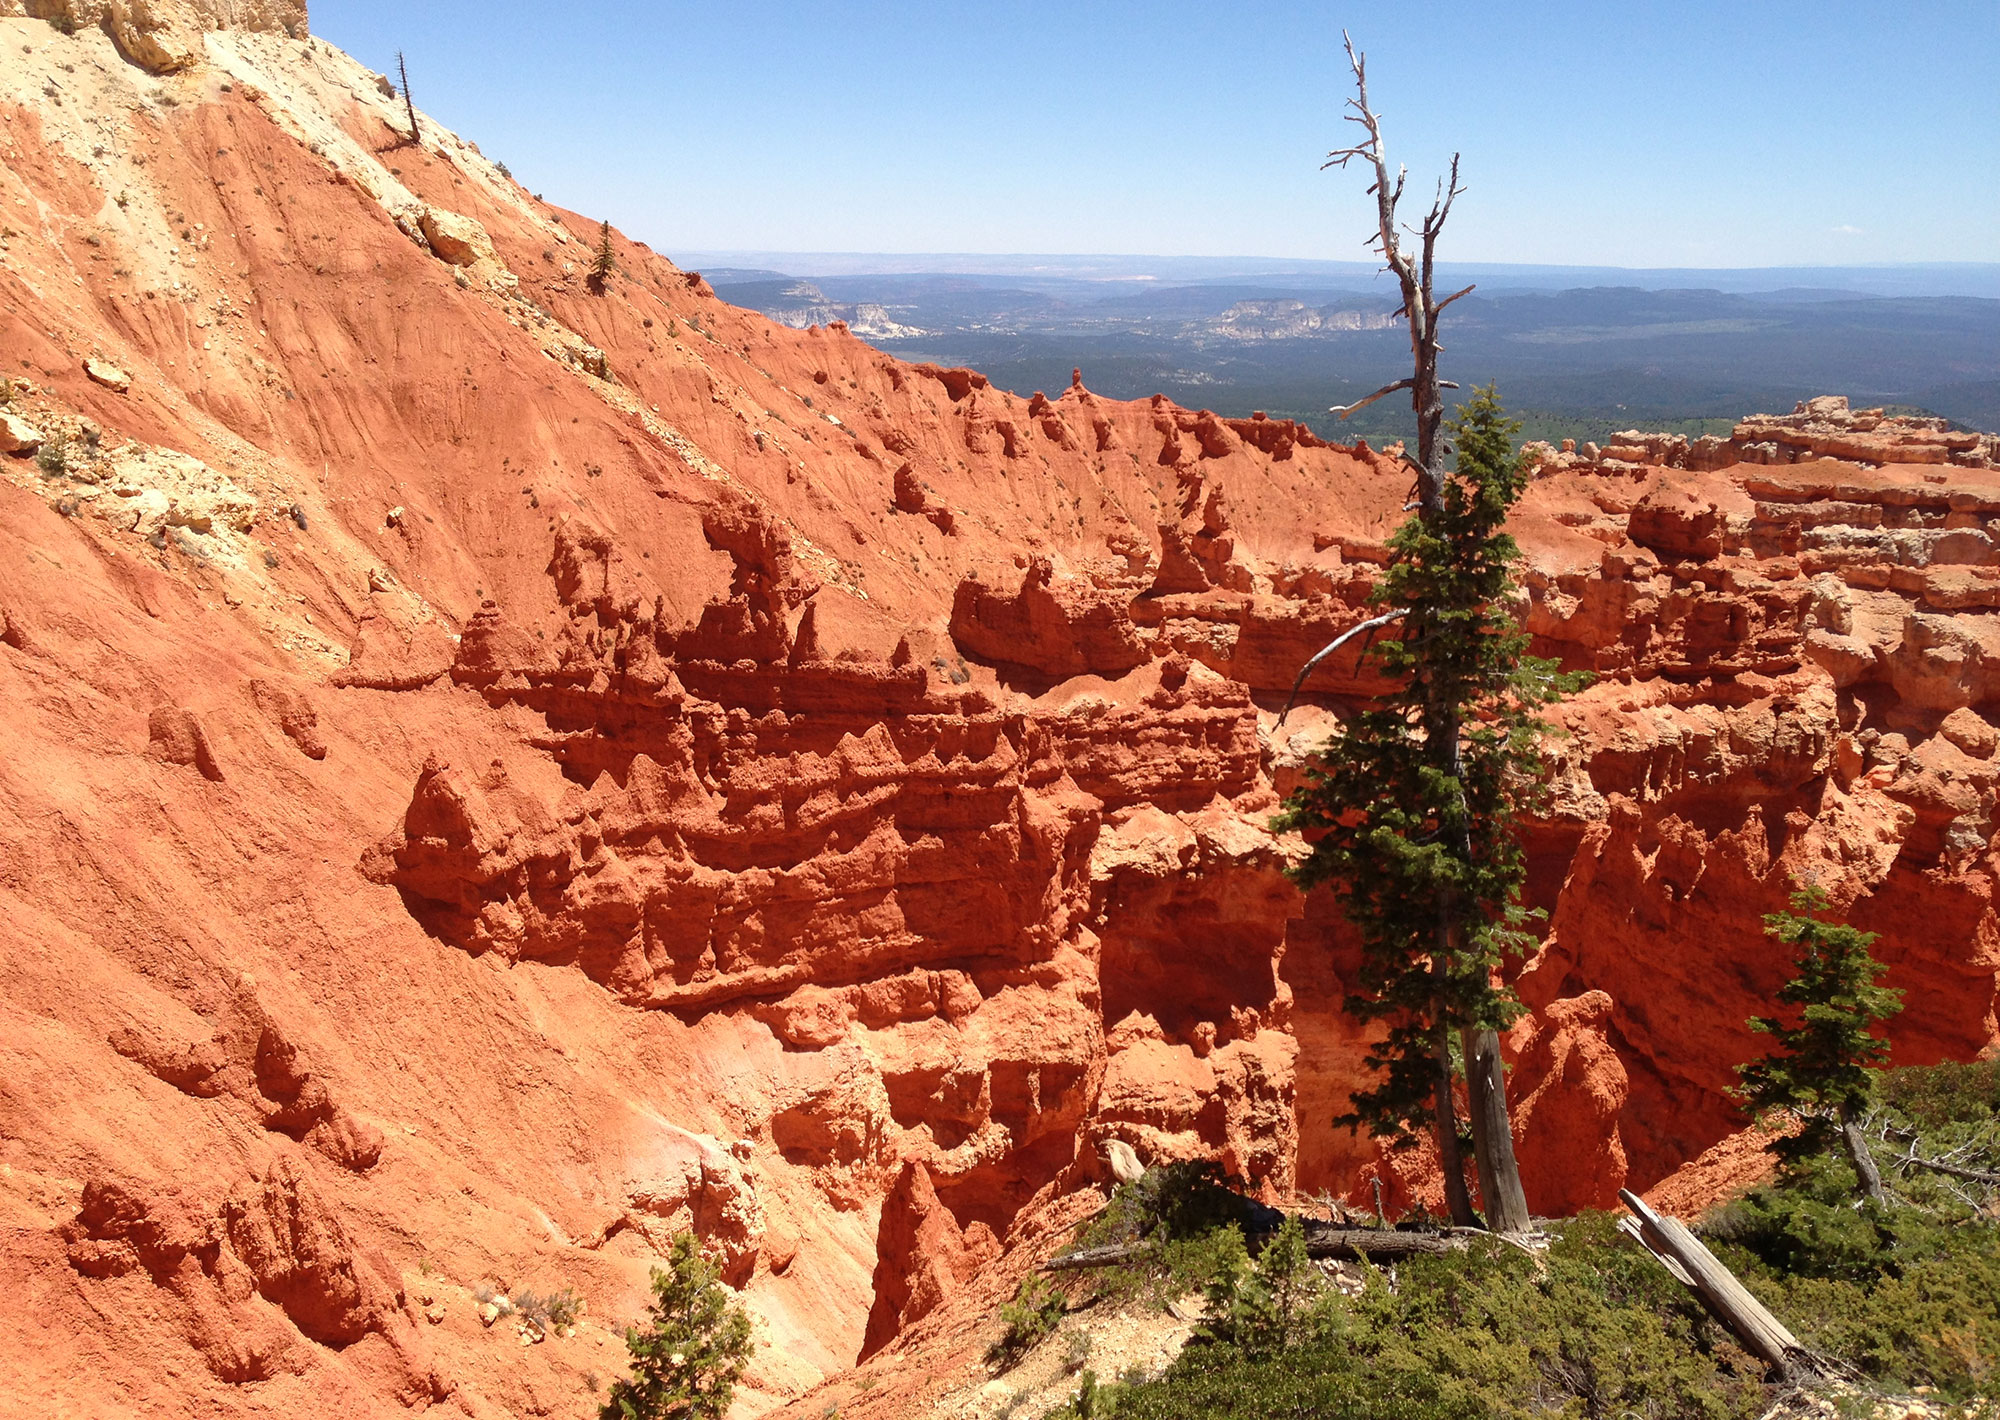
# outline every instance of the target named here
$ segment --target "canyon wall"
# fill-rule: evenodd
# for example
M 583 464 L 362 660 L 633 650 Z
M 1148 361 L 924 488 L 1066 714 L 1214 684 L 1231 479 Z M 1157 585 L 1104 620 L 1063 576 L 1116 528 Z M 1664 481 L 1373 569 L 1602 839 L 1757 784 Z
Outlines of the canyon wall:
M 971 372 L 895 362 L 837 325 L 793 331 L 718 302 L 700 277 L 619 236 L 612 278 L 588 279 L 598 223 L 542 204 L 460 137 L 426 121 L 419 145 L 385 83 L 271 5 L 229 30 L 210 11 L 146 11 L 195 47 L 173 64 L 138 54 L 116 6 L 71 27 L 0 16 L 0 696 L 0 1265 L 38 1324 L 0 1355 L 0 1410 L 154 1414 L 586 1413 L 672 1235 L 695 1229 L 758 1318 L 749 1410 L 796 1399 L 864 1354 L 897 1353 L 1103 1181 L 1100 1145 L 1122 1138 L 1148 1159 L 1215 1156 L 1274 1198 L 1361 1189 L 1378 1173 L 1401 1208 L 1435 1187 L 1423 1164 L 1331 1130 L 1367 1045 L 1338 1009 L 1354 959 L 1332 899 L 1293 890 L 1268 818 L 1337 714 L 1379 688 L 1350 653 L 1281 731 L 1275 715 L 1303 658 L 1361 617 L 1410 482 L 1397 455 L 1322 441 L 1300 426 L 1066 391 L 1020 399 Z M 2000 487 L 1991 441 L 1819 402 L 1699 445 L 1634 435 L 1602 450 L 1548 450 L 1514 527 L 1526 554 L 1523 613 L 1541 651 L 1599 676 L 1562 714 L 1556 812 L 1532 829 L 1533 899 L 1552 914 L 1509 1048 L 1531 1203 L 1559 1213 L 1657 1183 L 1740 1126 L 1723 1092 L 1786 965 L 1757 922 L 1809 877 L 1873 930 L 1910 1005 L 1893 1030 L 1899 1062 L 1971 1056 L 1995 1041 L 1994 807 Z M 590 1309 L 573 1337 L 483 1323 L 482 1292 L 570 1287 Z

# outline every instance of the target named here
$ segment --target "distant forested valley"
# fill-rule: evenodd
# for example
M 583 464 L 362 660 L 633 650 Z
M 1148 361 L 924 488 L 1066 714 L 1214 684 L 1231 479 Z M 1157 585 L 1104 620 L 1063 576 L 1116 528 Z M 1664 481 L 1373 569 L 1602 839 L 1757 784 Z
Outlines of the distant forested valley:
M 1491 380 L 1526 425 L 1523 437 L 1594 439 L 1633 426 L 1689 433 L 1723 432 L 1744 413 L 1787 411 L 1799 399 L 1822 393 L 1846 394 L 1854 403 L 1936 413 L 1968 428 L 2000 429 L 2000 298 L 1976 293 L 2000 288 L 1991 269 L 1973 266 L 1914 280 L 1892 268 L 1877 282 L 1866 272 L 1457 272 L 1451 280 L 1478 286 L 1446 314 L 1444 372 L 1467 390 Z M 797 326 L 844 319 L 857 334 L 903 358 L 975 367 L 1010 391 L 1058 393 L 1078 367 L 1091 390 L 1120 399 L 1164 393 L 1178 402 L 1239 418 L 1256 410 L 1305 421 L 1326 437 L 1382 441 L 1410 434 L 1408 405 L 1392 396 L 1341 422 L 1327 413 L 1408 372 L 1408 336 L 1366 270 L 1201 274 L 1191 279 L 1126 274 L 949 271 L 807 276 L 738 267 L 708 271 L 721 297 Z

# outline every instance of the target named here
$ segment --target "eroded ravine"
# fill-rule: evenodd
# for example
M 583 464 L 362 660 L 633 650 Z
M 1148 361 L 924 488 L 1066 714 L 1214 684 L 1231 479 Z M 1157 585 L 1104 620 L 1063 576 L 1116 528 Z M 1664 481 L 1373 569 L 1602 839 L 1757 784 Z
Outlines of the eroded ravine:
M 472 1415 L 579 1412 L 671 1236 L 698 1231 L 759 1318 L 750 1406 L 768 1409 L 881 1350 L 916 1375 L 964 1336 L 960 1317 L 1076 1208 L 1110 1136 L 1154 1159 L 1209 1154 L 1279 1195 L 1367 1188 L 1373 1148 L 1331 1129 L 1366 1047 L 1338 1007 L 1353 958 L 1330 900 L 1296 894 L 1267 821 L 1336 708 L 1376 689 L 1348 658 L 1280 732 L 1274 715 L 1302 658 L 1359 618 L 1408 485 L 1398 460 L 1291 426 L 1067 391 L 1023 400 L 968 372 L 899 364 L 838 328 L 793 332 L 717 302 L 701 279 L 620 238 L 620 274 L 599 294 L 584 279 L 596 223 L 540 204 L 437 124 L 412 146 L 381 83 L 279 6 L 220 31 L 200 6 L 156 6 L 154 31 L 79 4 L 79 32 L 0 17 L 0 344 L 13 382 L 0 475 L 0 921 L 0 1261 L 39 1323 L 0 1363 L 0 1393 L 145 1414 L 386 1413 L 443 1402 Z M 1509 1050 L 1531 1203 L 1562 1212 L 1660 1181 L 1737 1127 L 1724 1091 L 1753 1042 L 1742 1024 L 1785 971 L 1757 920 L 1811 874 L 1872 931 L 1909 1005 L 1894 1027 L 1899 1062 L 1971 1056 L 1996 1041 L 1992 846 L 2000 683 L 2000 484 L 1991 441 L 1824 404 L 1692 445 L 1657 437 L 1546 459 L 1515 521 L 1537 647 L 1600 678 L 1564 710 L 1556 812 L 1532 831 L 1533 896 L 1552 916 Z M 591 1307 L 580 1335 L 528 1345 L 477 1317 L 479 1283 L 579 1288 Z M 1386 1169 L 1398 1206 L 1431 1186 L 1420 1156 Z

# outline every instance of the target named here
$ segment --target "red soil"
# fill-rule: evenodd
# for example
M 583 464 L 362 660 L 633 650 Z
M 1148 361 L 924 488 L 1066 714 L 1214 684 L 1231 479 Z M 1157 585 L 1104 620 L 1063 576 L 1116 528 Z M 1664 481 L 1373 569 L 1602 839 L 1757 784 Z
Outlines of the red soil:
M 160 79 L 128 66 L 103 35 L 0 19 L 0 72 L 64 102 L 0 108 L 0 336 L 16 419 L 71 450 L 67 473 L 0 456 L 0 1151 L 0 1271 L 34 1325 L 0 1355 L 0 1413 L 586 1413 L 671 1234 L 697 1229 L 760 1319 L 749 1408 L 797 1397 L 952 1299 L 996 1293 L 1101 1179 L 1096 1144 L 1121 1137 L 1150 1159 L 1216 1155 L 1274 1196 L 1366 1189 L 1374 1148 L 1332 1130 L 1366 1045 L 1338 1008 L 1353 955 L 1331 900 L 1297 895 L 1266 822 L 1334 705 L 1370 693 L 1350 657 L 1284 737 L 1273 713 L 1301 659 L 1358 616 L 1408 483 L 1396 459 L 1280 425 L 1070 391 L 1022 400 L 967 372 L 902 365 L 836 328 L 795 333 L 718 302 L 699 278 L 621 237 L 607 290 L 584 281 L 596 223 L 540 205 L 440 127 L 411 147 L 371 75 L 317 41 L 212 33 L 205 62 Z M 1510 1046 L 1531 1203 L 1561 1212 L 1656 1183 L 1739 1127 L 1723 1093 L 1786 963 L 1757 925 L 1808 874 L 1874 931 L 1910 1006 L 1893 1032 L 1899 1062 L 1974 1055 L 1995 1042 L 1994 707 L 2000 688 L 1990 449 L 1826 411 L 1661 465 L 1553 456 L 1517 520 L 1537 641 L 1601 680 L 1567 709 L 1559 812 L 1534 830 L 1534 895 L 1553 915 Z M 581 1334 L 533 1343 L 476 1316 L 477 1285 L 579 1289 L 591 1309 Z M 1833 437 L 1943 453 L 1870 469 L 1811 456 Z M 1398 1208 L 1433 1186 L 1421 1164 L 1386 1170 Z

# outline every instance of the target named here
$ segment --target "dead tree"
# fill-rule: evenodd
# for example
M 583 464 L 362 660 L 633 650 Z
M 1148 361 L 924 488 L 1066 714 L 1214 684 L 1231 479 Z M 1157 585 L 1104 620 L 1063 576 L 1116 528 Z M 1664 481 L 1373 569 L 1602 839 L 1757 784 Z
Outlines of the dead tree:
M 1462 1233 L 1380 1230 L 1308 1225 L 1306 1240 L 1307 1255 L 1314 1259 L 1391 1262 L 1410 1257 L 1464 1249 L 1468 1238 Z M 1146 1261 L 1157 1255 L 1156 1245 L 1145 1241 L 1083 1249 L 1054 1257 L 1041 1264 L 1040 1271 L 1051 1272 L 1090 1269 Z M 1268 1233 L 1251 1238 L 1254 1247 L 1261 1247 Z
M 1336 406 L 1330 411 L 1343 418 L 1390 394 L 1408 390 L 1417 420 L 1417 450 L 1413 465 L 1418 481 L 1416 507 L 1427 513 L 1441 509 L 1445 471 L 1438 443 L 1444 412 L 1441 390 L 1459 387 L 1438 377 L 1438 318 L 1445 307 L 1475 289 L 1470 285 L 1439 300 L 1434 296 L 1435 247 L 1456 197 L 1464 191 L 1458 184 L 1459 154 L 1452 155 L 1449 178 L 1438 185 L 1433 205 L 1416 234 L 1422 245 L 1416 258 L 1403 251 L 1396 219 L 1408 172 L 1400 167 L 1391 179 L 1379 117 L 1371 108 L 1366 85 L 1365 58 L 1342 33 L 1356 85 L 1356 97 L 1348 102 L 1347 120 L 1360 126 L 1367 136 L 1363 142 L 1330 153 L 1322 168 L 1343 167 L 1357 159 L 1367 162 L 1375 176 L 1368 193 L 1376 198 L 1378 227 L 1367 243 L 1383 257 L 1386 269 L 1398 278 L 1403 302 L 1396 315 L 1407 320 L 1413 357 L 1413 376 L 1386 386 L 1350 405 Z
M 1363 161 L 1374 173 L 1369 192 L 1376 200 L 1376 229 L 1368 241 L 1400 284 L 1402 303 L 1396 314 L 1408 322 L 1414 373 L 1334 412 L 1343 418 L 1390 394 L 1408 390 L 1417 423 L 1416 455 L 1405 457 L 1416 473 L 1415 497 L 1409 505 L 1425 521 L 1443 517 L 1447 450 L 1439 441 L 1444 417 L 1442 389 L 1458 387 L 1438 377 L 1438 321 L 1445 308 L 1474 289 L 1470 285 L 1440 299 L 1434 291 L 1436 243 L 1461 192 L 1457 153 L 1419 230 L 1399 229 L 1398 212 L 1408 172 L 1400 167 L 1391 175 L 1379 117 L 1369 101 L 1364 56 L 1342 35 L 1357 89 L 1346 118 L 1364 131 L 1363 141 L 1330 153 L 1322 169 Z M 1464 1030 L 1460 1046 L 1464 1061 L 1476 1163 L 1489 1225 L 1501 1233 L 1522 1233 L 1532 1227 L 1515 1157 L 1497 1031 Z M 1441 1022 L 1438 1028 L 1436 1094 L 1437 1138 L 1448 1206 L 1455 1224 L 1474 1221 L 1458 1148 L 1449 1031 Z M 1434 696 L 1423 708 L 1423 729 L 1429 743 L 1449 747 L 1440 768 L 1459 776 L 1460 708 Z M 1457 947 L 1451 903 L 1440 900 L 1434 965 L 1440 975 Z M 1350 631 L 1309 662 L 1299 681 L 1348 637 L 1403 617 L 1415 629 L 1423 619 L 1421 608 L 1400 608 Z M 1403 248 L 1402 230 L 1418 238 L 1421 247 L 1414 255 Z
M 1621 1189 L 1620 1196 L 1631 1215 L 1620 1220 L 1619 1228 L 1643 1244 L 1677 1280 L 1693 1292 L 1704 1308 L 1767 1366 L 1774 1379 L 1798 1384 L 1840 1377 L 1847 1369 L 1828 1357 L 1807 1349 L 1679 1220 L 1657 1213 L 1633 1192 Z
M 400 50 L 397 55 L 401 90 L 406 104 L 406 111 L 410 129 L 410 138 L 412 143 L 420 146 L 421 142 L 417 115 L 411 94 L 404 55 Z

